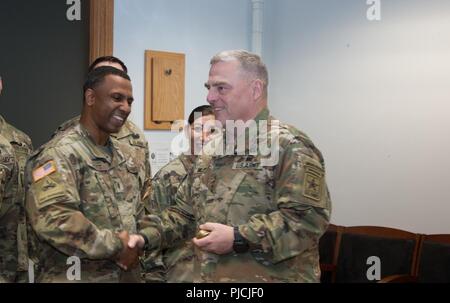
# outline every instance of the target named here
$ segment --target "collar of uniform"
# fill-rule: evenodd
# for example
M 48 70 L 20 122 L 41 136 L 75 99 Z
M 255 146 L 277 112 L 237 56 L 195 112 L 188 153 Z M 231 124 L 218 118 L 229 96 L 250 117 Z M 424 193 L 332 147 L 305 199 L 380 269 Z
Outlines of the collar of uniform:
M 80 131 L 80 135 L 86 139 L 86 147 L 88 148 L 92 155 L 92 159 L 95 160 L 104 160 L 110 164 L 114 164 L 112 163 L 115 157 L 116 159 L 115 155 L 118 155 L 116 145 L 112 142 L 115 140 L 111 140 L 111 137 L 108 138 L 108 140 L 107 144 L 111 144 L 112 148 L 113 157 L 112 157 L 103 150 L 97 145 L 92 137 L 86 128 L 80 123 L 78 126 Z M 124 158 L 122 154 L 120 154 L 121 161 Z
M 192 168 L 195 161 L 196 156 L 194 155 L 185 154 L 181 154 L 179 157 L 179 158 L 186 170 L 186 171 L 190 171 Z
M 263 120 L 269 120 L 270 118 L 270 112 L 268 108 L 266 106 L 264 109 L 260 111 L 256 117 L 254 119 L 256 123 L 258 123 Z
M 210 155 L 217 158 L 228 156 L 227 151 L 228 153 L 229 148 L 233 150 L 235 155 L 242 151 L 237 151 L 237 143 L 239 142 L 239 138 L 243 136 L 243 134 L 234 139 L 234 147 L 227 147 L 227 143 L 226 136 L 227 136 L 226 129 L 222 129 L 222 134 L 214 137 L 208 144 L 206 144 L 203 150 L 203 154 Z M 249 145 L 254 144 L 258 142 L 258 138 L 263 134 L 267 133 L 267 128 L 266 130 L 262 129 L 259 129 L 259 123 L 266 120 L 269 127 L 270 121 L 274 119 L 270 115 L 270 110 L 266 107 L 267 108 L 262 109 L 253 120 L 256 122 L 257 132 L 257 136 L 249 138 L 249 132 L 248 127 L 245 131 L 245 136 L 250 139 L 250 141 L 246 140 L 246 144 L 245 153 L 247 154 L 249 151 Z M 263 132 L 259 132 L 263 130 Z
M 132 133 L 128 128 L 127 125 L 128 121 L 126 121 L 119 131 L 118 133 L 112 134 L 111 133 L 111 137 L 112 137 L 118 140 L 122 139 L 133 134 Z
M 256 136 L 250 136 L 249 129 L 250 128 L 245 128 L 245 133 L 243 134 L 238 135 L 234 142 L 234 154 L 238 154 L 243 153 L 246 155 L 248 155 L 250 151 L 249 147 L 255 145 L 253 144 L 258 144 L 258 138 L 262 135 L 266 133 L 267 133 L 267 129 L 260 129 L 260 124 L 262 121 L 266 121 L 267 125 L 269 125 L 269 121 L 273 118 L 270 117 L 270 112 L 268 108 L 267 107 L 263 109 L 262 109 L 253 120 L 255 121 L 256 125 Z M 237 146 L 238 143 L 240 138 L 245 135 L 246 140 L 245 141 L 245 150 L 243 151 L 238 151 Z
M 267 107 L 260 111 L 260 112 L 254 119 L 256 123 L 257 130 L 257 135 L 255 136 L 250 137 L 248 132 L 249 132 L 247 128 L 246 131 L 246 135 L 249 140 L 249 145 L 255 144 L 259 144 L 259 140 L 262 139 L 266 139 L 268 130 L 271 128 L 271 123 L 273 119 L 268 108 Z M 248 153 L 248 146 L 246 146 L 246 153 Z

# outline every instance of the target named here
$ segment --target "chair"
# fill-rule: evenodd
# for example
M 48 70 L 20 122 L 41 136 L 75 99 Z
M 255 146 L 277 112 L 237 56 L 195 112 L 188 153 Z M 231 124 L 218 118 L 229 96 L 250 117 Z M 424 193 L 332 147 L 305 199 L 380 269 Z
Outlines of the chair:
M 322 274 L 321 277 L 321 283 L 330 283 L 334 281 L 335 277 L 337 256 L 341 235 L 342 227 L 336 225 L 330 224 L 327 230 L 320 240 L 319 245 L 320 265 Z
M 450 234 L 438 234 L 434 235 L 423 235 L 420 248 L 418 261 L 415 273 L 420 283 L 450 283 Z
M 367 271 L 372 266 L 367 264 L 368 258 L 372 256 L 378 257 L 380 261 L 380 267 L 381 279 L 394 275 L 414 275 L 414 266 L 416 262 L 420 239 L 420 235 L 397 229 L 384 227 L 370 226 L 356 226 L 343 228 L 336 265 L 336 274 L 335 281 L 339 282 L 367 283 L 379 281 L 370 281 L 367 276 Z

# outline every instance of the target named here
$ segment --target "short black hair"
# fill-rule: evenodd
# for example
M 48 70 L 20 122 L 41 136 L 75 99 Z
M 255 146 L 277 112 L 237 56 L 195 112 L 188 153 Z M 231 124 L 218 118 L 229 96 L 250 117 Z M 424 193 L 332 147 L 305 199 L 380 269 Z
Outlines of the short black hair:
M 131 81 L 130 77 L 124 72 L 116 68 L 109 66 L 102 66 L 93 70 L 87 75 L 83 88 L 83 95 L 89 89 L 93 89 L 103 82 L 106 76 L 111 75 L 116 75 L 121 77 L 129 81 Z
M 122 68 L 125 73 L 128 73 L 128 70 L 125 64 L 119 58 L 112 56 L 101 56 L 103 57 L 99 57 L 89 66 L 88 71 L 89 74 L 94 69 L 97 64 L 104 62 L 110 62 L 119 64 Z
M 188 120 L 189 124 L 192 125 L 196 118 L 200 118 L 198 117 L 196 117 L 195 113 L 201 113 L 201 116 L 215 115 L 213 109 L 210 105 L 203 105 L 195 108 L 190 114 Z

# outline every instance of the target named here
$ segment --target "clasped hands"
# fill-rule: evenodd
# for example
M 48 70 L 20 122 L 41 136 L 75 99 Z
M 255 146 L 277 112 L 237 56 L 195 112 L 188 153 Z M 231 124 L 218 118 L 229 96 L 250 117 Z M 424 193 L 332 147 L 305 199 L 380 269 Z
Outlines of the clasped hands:
M 196 238 L 193 238 L 193 243 L 202 250 L 205 251 L 217 254 L 225 254 L 230 253 L 233 249 L 233 244 L 234 238 L 233 227 L 217 223 L 206 223 L 198 227 L 202 230 L 208 231 L 210 233 L 205 237 L 200 239 Z M 129 270 L 135 267 L 139 264 L 139 257 L 143 255 L 143 249 L 145 245 L 145 241 L 142 235 L 136 234 L 129 234 L 125 231 L 121 231 L 118 236 L 122 242 L 123 247 L 121 252 L 117 255 L 115 260 L 116 264 L 124 270 Z
M 126 271 L 130 270 L 138 266 L 139 262 L 139 257 L 143 255 L 143 249 L 145 242 L 141 235 L 130 234 L 126 231 L 122 231 L 116 235 L 121 240 L 122 244 L 122 249 L 114 258 L 114 260 L 119 267 Z M 142 245 L 136 245 L 137 242 L 136 239 L 138 237 L 142 238 Z

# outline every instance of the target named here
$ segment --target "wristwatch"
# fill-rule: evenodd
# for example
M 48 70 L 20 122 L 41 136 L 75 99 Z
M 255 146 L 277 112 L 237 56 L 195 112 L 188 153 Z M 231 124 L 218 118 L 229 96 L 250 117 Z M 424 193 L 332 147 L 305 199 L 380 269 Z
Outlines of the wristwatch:
M 249 249 L 249 244 L 247 240 L 243 237 L 239 231 L 239 229 L 236 225 L 234 228 L 234 235 L 233 250 L 237 253 L 244 253 L 248 251 Z

